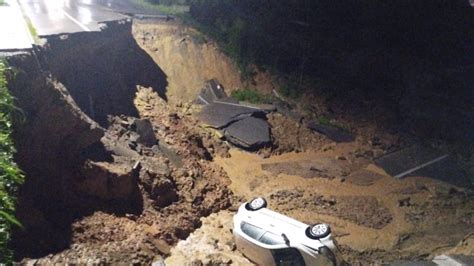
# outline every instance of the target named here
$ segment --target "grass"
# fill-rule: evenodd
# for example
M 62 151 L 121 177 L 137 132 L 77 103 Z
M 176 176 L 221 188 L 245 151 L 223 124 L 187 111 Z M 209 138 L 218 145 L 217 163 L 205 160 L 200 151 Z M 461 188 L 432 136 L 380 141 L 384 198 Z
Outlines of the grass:
M 149 2 L 146 0 L 132 0 L 133 3 L 142 8 L 150 10 L 159 12 L 166 15 L 179 15 L 190 12 L 189 11 L 189 6 L 187 5 L 170 5 L 156 4 Z
M 254 89 L 248 88 L 244 88 L 246 89 L 240 89 L 233 91 L 232 90 L 231 96 L 236 99 L 240 101 L 243 101 L 255 104 L 262 103 L 266 103 L 270 102 L 270 101 L 269 97 L 264 95 L 258 91 Z
M 11 231 L 12 227 L 21 227 L 21 225 L 14 217 L 17 189 L 24 179 L 23 173 L 14 162 L 13 158 L 15 151 L 14 144 L 11 137 L 12 131 L 12 116 L 15 112 L 15 108 L 13 104 L 13 98 L 10 94 L 7 88 L 6 75 L 8 68 L 6 62 L 0 58 L 0 253 L 1 263 L 10 263 L 12 259 L 12 251 L 8 249 L 8 243 L 10 239 Z

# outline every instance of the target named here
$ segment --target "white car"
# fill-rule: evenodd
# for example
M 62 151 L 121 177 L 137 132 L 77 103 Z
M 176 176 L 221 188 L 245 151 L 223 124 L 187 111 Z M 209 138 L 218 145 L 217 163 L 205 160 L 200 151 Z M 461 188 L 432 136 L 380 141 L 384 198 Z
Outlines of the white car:
M 237 247 L 248 259 L 259 265 L 336 265 L 336 255 L 338 250 L 336 245 L 332 238 L 330 227 L 326 224 L 321 223 L 312 225 L 308 225 L 284 215 L 278 213 L 266 208 L 268 202 L 263 198 L 259 197 L 241 205 L 236 215 L 234 215 L 234 225 L 233 232 Z

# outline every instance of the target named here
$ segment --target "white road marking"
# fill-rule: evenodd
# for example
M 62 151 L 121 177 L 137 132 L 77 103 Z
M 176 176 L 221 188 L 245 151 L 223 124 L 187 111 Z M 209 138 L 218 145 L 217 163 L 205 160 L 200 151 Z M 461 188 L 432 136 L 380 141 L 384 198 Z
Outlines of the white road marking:
M 450 155 L 446 155 L 448 154 L 441 156 L 437 158 L 422 164 L 406 171 L 395 176 L 395 178 L 401 178 L 418 170 L 423 168 L 440 161 L 443 160 L 449 156 Z
M 244 107 L 252 109 L 254 109 L 262 111 L 262 109 L 257 107 L 255 107 L 239 104 L 232 103 L 219 101 L 215 100 L 217 101 L 214 101 L 214 103 L 218 103 L 228 105 L 240 107 Z
M 209 102 L 204 99 L 204 98 L 199 95 L 198 98 L 204 102 L 205 104 L 209 105 Z
M 91 30 L 79 21 L 77 20 L 66 12 L 67 11 L 63 10 L 64 15 L 68 18 L 75 23 L 85 31 L 91 31 Z

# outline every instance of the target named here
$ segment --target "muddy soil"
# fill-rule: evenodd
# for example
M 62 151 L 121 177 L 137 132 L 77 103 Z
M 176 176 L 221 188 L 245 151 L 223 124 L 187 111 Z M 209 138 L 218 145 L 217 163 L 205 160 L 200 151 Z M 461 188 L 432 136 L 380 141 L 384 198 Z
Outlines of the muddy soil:
M 347 261 L 354 264 L 363 264 L 401 259 L 426 259 L 442 253 L 463 242 L 465 248 L 474 252 L 474 247 L 465 244 L 470 241 L 462 241 L 472 230 L 474 199 L 471 193 L 444 183 L 421 177 L 414 177 L 398 180 L 391 177 L 372 163 L 374 158 L 414 142 L 407 135 L 400 135 L 388 130 L 385 126 L 359 116 L 351 117 L 343 107 L 329 106 L 326 99 L 314 96 L 307 100 L 317 104 L 305 106 L 311 110 L 314 116 L 332 114 L 331 122 L 357 134 L 356 141 L 349 143 L 334 143 L 322 135 L 308 130 L 297 120 L 277 113 L 269 115 L 268 120 L 272 127 L 274 146 L 271 150 L 254 154 L 234 149 L 230 149 L 230 157 L 217 157 L 213 160 L 227 172 L 231 180 L 230 189 L 242 201 L 258 196 L 267 197 L 271 208 L 308 223 L 327 222 L 333 226 L 336 238 Z M 220 246 L 220 241 L 207 253 L 192 242 L 213 244 L 213 239 L 231 239 L 231 232 L 222 232 L 220 223 L 207 222 L 199 233 L 181 243 L 171 252 L 172 256 L 166 261 L 175 262 L 183 258 L 196 258 L 205 264 L 214 260 L 235 264 L 246 263 L 233 259 L 239 251 L 230 251 Z M 166 25 L 135 26 L 135 34 L 143 36 L 152 31 L 159 35 L 176 31 L 175 25 L 166 30 Z M 263 93 L 269 93 L 275 86 L 270 79 L 258 75 L 256 79 Z M 147 51 L 154 50 L 161 41 L 144 38 L 142 43 Z M 213 215 L 212 220 L 226 220 L 231 223 L 229 212 Z M 182 31 L 171 38 L 181 37 Z M 217 258 L 209 254 L 223 254 Z M 155 61 L 163 60 L 154 55 Z

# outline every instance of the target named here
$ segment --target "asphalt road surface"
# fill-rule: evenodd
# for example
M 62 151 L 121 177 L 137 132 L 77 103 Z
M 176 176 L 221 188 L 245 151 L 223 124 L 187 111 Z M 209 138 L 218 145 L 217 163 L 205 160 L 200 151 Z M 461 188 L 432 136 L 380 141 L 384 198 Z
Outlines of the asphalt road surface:
M 36 29 L 38 35 L 40 36 L 87 31 L 96 31 L 100 30 L 99 22 L 116 20 L 125 18 L 127 17 L 112 10 L 112 3 L 115 1 L 93 0 L 19 0 L 24 11 Z

